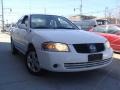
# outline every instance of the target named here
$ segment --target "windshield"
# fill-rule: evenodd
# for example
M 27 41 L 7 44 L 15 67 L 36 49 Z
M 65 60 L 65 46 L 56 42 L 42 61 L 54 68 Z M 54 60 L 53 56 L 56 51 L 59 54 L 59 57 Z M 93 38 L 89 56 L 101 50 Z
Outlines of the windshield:
M 98 25 L 106 25 L 111 23 L 107 20 L 101 20 L 103 19 L 99 20 L 96 20 Z
M 60 16 L 50 15 L 32 15 L 31 18 L 31 25 L 30 25 L 32 29 L 78 29 L 77 26 L 75 26 L 72 22 L 65 18 Z

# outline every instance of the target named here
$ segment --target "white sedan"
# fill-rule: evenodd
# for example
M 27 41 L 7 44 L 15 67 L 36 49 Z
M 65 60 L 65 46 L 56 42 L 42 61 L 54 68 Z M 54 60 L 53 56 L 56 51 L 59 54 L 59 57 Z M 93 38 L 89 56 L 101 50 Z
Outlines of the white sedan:
M 52 15 L 30 14 L 31 15 L 26 15 L 18 20 L 17 25 L 12 31 L 11 29 L 11 43 L 12 53 L 15 54 L 19 51 L 25 55 L 26 55 L 26 65 L 29 71 L 34 74 L 38 74 L 39 73 L 44 69 L 51 71 L 60 72 L 73 72 L 80 71 L 91 70 L 104 67 L 108 65 L 112 62 L 112 58 L 113 52 L 108 41 L 104 38 L 93 33 L 80 30 L 70 21 L 64 17 L 60 16 Z

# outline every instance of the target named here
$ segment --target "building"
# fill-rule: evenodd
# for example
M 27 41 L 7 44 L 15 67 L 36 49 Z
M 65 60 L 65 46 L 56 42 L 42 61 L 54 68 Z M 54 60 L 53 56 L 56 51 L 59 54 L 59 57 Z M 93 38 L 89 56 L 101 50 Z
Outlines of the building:
M 67 19 L 70 19 L 72 21 L 77 21 L 89 19 L 93 19 L 97 17 L 93 16 L 90 16 L 84 15 L 73 15 L 75 16 L 71 16 Z

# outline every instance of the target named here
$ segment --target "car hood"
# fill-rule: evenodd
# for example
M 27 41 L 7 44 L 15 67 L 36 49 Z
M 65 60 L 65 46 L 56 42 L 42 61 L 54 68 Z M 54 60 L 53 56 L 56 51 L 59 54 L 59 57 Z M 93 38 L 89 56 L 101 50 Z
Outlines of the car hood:
M 103 43 L 107 40 L 101 36 L 94 34 L 94 33 L 81 30 L 68 30 L 64 29 L 66 30 L 62 29 L 57 30 L 53 29 L 54 30 L 47 29 L 49 30 L 45 29 L 41 30 L 43 29 L 39 30 L 31 30 L 36 34 L 40 36 L 38 37 L 44 39 L 44 42 L 50 41 L 57 42 L 65 43 L 69 44 L 73 44 L 86 43 Z

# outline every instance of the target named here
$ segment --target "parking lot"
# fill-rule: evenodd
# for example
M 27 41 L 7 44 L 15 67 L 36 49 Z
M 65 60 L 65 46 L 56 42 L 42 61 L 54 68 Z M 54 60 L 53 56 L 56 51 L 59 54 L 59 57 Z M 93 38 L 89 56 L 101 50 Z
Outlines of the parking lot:
M 24 59 L 23 55 L 18 55 L 14 56 L 11 54 L 10 45 L 10 39 L 9 35 L 4 33 L 0 33 L 0 90 L 120 90 L 120 55 L 118 54 L 114 54 L 113 59 L 113 63 L 107 67 L 104 68 L 91 71 L 80 72 L 74 73 L 60 73 L 50 72 L 46 72 L 46 74 L 42 76 L 34 76 L 29 73 L 26 68 L 24 64 Z

